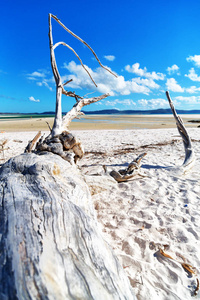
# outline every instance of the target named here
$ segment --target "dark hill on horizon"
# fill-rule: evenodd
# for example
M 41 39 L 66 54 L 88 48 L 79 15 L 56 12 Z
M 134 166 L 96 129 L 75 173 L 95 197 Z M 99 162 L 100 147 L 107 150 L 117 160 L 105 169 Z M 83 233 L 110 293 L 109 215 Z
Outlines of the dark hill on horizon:
M 171 109 L 165 109 L 147 110 L 123 110 L 111 109 L 107 109 L 107 110 L 89 111 L 84 111 L 83 109 L 83 113 L 87 114 L 85 115 L 92 114 L 123 114 L 128 115 L 133 114 L 131 115 L 140 114 L 172 114 Z M 200 114 L 200 110 L 180 110 L 178 109 L 176 110 L 178 114 Z
M 87 115 L 103 115 L 107 114 L 112 115 L 136 115 L 140 115 L 163 114 L 172 114 L 171 109 L 166 109 L 146 110 L 126 110 L 108 109 L 104 109 L 106 110 L 89 111 L 85 111 L 83 110 L 82 112 Z M 35 113 L 0 113 L 0 117 L 2 115 L 28 115 L 26 116 L 33 115 L 46 115 L 50 116 L 50 115 L 54 116 L 56 114 L 55 113 L 51 111 L 46 111 L 48 112 L 39 113 L 33 112 Z M 178 114 L 200 114 L 200 110 L 180 110 L 178 109 L 176 110 Z M 63 114 L 66 114 L 68 112 L 63 112 Z

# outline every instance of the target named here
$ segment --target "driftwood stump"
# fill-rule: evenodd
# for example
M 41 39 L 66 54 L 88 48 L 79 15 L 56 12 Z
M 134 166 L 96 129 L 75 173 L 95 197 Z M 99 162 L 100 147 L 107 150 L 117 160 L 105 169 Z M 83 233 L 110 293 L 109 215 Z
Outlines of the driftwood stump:
M 99 231 L 89 190 L 75 164 L 71 164 L 57 155 L 49 153 L 38 155 L 31 153 L 25 153 L 10 160 L 1 167 L 0 172 L 0 247 L 1 251 L 0 262 L 0 299 L 79 299 L 136 299 L 124 271 L 109 246 L 104 242 Z

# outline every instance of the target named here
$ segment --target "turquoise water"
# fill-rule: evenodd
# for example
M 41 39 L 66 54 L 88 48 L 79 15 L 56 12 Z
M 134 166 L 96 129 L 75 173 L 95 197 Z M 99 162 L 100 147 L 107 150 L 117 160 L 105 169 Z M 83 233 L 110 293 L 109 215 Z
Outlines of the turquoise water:
M 39 118 L 47 118 L 54 117 L 54 115 L 50 114 L 32 114 L 28 115 L 30 114 L 26 115 L 22 114 L 23 115 L 18 114 L 14 115 L 15 114 L 11 115 L 2 115 L 4 114 L 0 115 L 0 120 L 18 119 L 24 119 Z

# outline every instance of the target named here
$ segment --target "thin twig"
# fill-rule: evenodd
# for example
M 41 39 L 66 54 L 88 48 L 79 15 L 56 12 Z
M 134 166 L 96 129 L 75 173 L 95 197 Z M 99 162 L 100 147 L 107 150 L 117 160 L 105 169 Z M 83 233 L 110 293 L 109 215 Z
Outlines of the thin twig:
M 63 86 L 64 86 L 73 81 L 73 79 L 71 79 L 69 80 L 64 83 L 63 82 Z

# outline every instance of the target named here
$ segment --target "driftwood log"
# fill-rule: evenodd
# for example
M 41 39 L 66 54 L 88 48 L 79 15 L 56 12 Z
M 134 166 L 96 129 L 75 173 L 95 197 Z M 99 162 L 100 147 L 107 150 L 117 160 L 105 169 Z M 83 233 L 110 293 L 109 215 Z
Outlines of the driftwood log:
M 26 153 L 9 160 L 0 170 L 0 247 L 1 251 L 0 262 L 0 299 L 4 300 L 11 299 L 99 299 L 136 299 L 124 271 L 109 246 L 103 240 L 99 231 L 88 187 L 75 165 L 63 160 L 60 156 L 49 153 L 38 155 L 31 153 Z
M 128 167 L 124 169 L 120 169 L 119 171 L 113 170 L 110 173 L 111 176 L 118 182 L 125 182 L 131 179 L 137 175 L 144 177 L 147 175 L 142 174 L 140 170 L 141 164 L 142 159 L 148 154 L 146 153 L 142 153 L 128 165 Z
M 90 49 L 100 64 L 104 68 L 91 47 L 62 24 L 56 16 L 49 14 L 49 37 L 51 64 L 56 86 L 56 103 L 54 123 L 50 133 L 46 138 L 42 137 L 40 131 L 28 145 L 24 154 L 11 159 L 0 168 L 0 247 L 1 251 L 0 260 L 0 299 L 5 300 L 48 299 L 55 300 L 68 299 L 72 300 L 97 299 L 101 300 L 120 299 L 135 299 L 130 283 L 116 257 L 109 246 L 102 238 L 95 215 L 88 186 L 79 172 L 75 163 L 77 159 L 82 157 L 83 149 L 80 143 L 68 130 L 70 122 L 81 114 L 81 107 L 108 97 L 108 93 L 99 97 L 87 98 L 76 95 L 75 92 L 67 91 L 63 87 L 72 80 L 63 83 L 57 67 L 54 50 L 61 44 L 73 51 L 96 86 L 96 84 L 73 48 L 63 42 L 53 43 L 51 22 L 52 18 L 66 30 Z M 61 103 L 62 94 L 75 98 L 76 102 L 70 111 L 63 118 Z
M 191 169 L 194 165 L 195 161 L 195 156 L 190 137 L 184 125 L 183 121 L 180 116 L 178 116 L 168 91 L 166 91 L 166 95 L 171 109 L 176 122 L 176 125 L 180 135 L 183 141 L 185 153 L 185 157 L 182 166 L 176 168 L 172 168 L 172 170 L 177 172 L 180 173 L 186 173 L 191 170 Z

